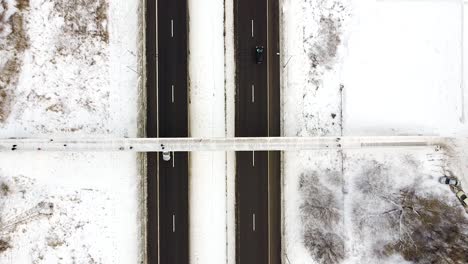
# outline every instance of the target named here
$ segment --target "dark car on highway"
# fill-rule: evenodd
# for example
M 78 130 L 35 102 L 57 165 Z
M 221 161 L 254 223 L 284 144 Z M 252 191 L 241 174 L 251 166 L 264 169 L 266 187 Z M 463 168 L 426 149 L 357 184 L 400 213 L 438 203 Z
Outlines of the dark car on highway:
M 255 51 L 256 63 L 258 64 L 262 64 L 264 60 L 264 47 L 262 46 L 256 46 Z

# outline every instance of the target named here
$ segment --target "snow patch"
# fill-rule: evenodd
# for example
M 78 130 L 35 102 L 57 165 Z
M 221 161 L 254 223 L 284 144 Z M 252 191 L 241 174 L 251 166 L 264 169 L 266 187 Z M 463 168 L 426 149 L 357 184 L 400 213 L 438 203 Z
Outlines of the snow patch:
M 347 48 L 348 55 L 345 60 L 343 82 L 345 87 L 344 114 L 344 124 L 345 134 L 358 136 L 369 135 L 466 135 L 468 127 L 465 121 L 463 74 L 463 41 L 462 34 L 463 22 L 462 7 L 458 1 L 357 1 L 353 17 L 353 27 Z
M 0 240 L 7 243 L 8 247 L 0 253 L 0 263 L 31 263 L 57 263 L 61 261 L 79 263 L 135 263 L 139 256 L 139 231 L 140 222 L 137 215 L 139 186 L 137 181 L 127 175 L 134 175 L 137 168 L 135 154 L 99 154 L 95 153 L 81 154 L 74 153 L 36 154 L 18 153 L 16 154 L 2 154 L 0 161 L 0 229 Z
M 283 0 L 281 4 L 282 86 L 282 136 L 308 136 L 434 134 L 462 135 L 466 128 L 463 120 L 464 108 L 461 72 L 462 56 L 460 1 L 301 1 Z M 283 152 L 283 262 L 288 263 L 413 263 L 419 258 L 427 262 L 462 263 L 466 258 L 467 249 L 462 246 L 452 247 L 453 243 L 465 244 L 467 215 L 449 187 L 439 183 L 438 178 L 446 173 L 446 169 L 455 170 L 454 174 L 466 182 L 466 142 L 454 142 L 453 147 L 398 150 L 364 150 Z M 429 239 L 434 243 L 422 243 Z
M 366 262 L 395 263 L 395 257 L 411 262 L 437 263 L 441 262 L 454 263 L 460 263 L 467 259 L 467 253 L 466 242 L 468 238 L 465 228 L 468 223 L 468 217 L 463 207 L 448 187 L 439 183 L 438 178 L 443 175 L 446 162 L 442 154 L 436 153 L 430 149 L 417 151 L 406 151 L 402 153 L 396 153 L 387 151 L 368 153 L 350 151 L 346 153 L 345 166 L 345 177 L 348 190 L 345 201 L 347 208 L 347 216 L 351 225 L 349 236 L 351 241 L 350 258 L 356 263 Z
M 74 137 L 78 136 L 137 137 L 142 126 L 139 118 L 142 74 L 141 69 L 141 9 L 139 1 L 57 1 L 53 0 L 33 1 L 10 1 L 0 0 L 0 26 L 10 25 L 11 33 L 0 32 L 0 137 Z M 134 153 L 5 153 L 0 155 L 0 263 L 106 263 L 138 263 L 144 259 L 143 211 L 141 157 Z

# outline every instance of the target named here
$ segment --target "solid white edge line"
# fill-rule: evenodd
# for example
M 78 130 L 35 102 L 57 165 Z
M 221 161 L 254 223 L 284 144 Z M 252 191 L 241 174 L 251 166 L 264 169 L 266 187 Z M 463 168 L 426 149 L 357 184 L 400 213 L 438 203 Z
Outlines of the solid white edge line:
M 156 84 L 156 98 L 159 98 L 159 81 L 158 83 L 159 77 L 159 37 L 158 30 L 159 26 L 158 19 L 158 6 L 159 0 L 155 0 L 155 17 L 156 35 L 156 39 L 155 43 L 156 47 L 156 65 L 155 69 L 156 81 L 155 86 Z M 159 163 L 160 155 L 158 153 L 156 160 L 156 187 L 158 195 L 157 196 L 157 222 L 160 223 L 160 201 L 159 197 L 160 189 L 160 182 L 159 178 L 160 172 L 159 168 L 160 162 Z M 160 226 L 158 223 L 157 228 L 157 264 L 160 264 L 161 260 L 160 259 L 161 246 L 160 248 L 161 243 L 160 239 L 161 239 L 160 235 L 161 233 Z M 157 127 L 159 128 L 159 100 L 156 100 L 156 121 Z M 159 137 L 159 130 L 158 128 L 155 136 Z
M 463 125 L 466 121 L 466 111 L 465 106 L 466 102 L 465 85 L 465 78 L 464 74 L 465 68 L 465 44 L 466 46 L 465 40 L 466 42 L 465 35 L 465 6 L 467 2 L 466 0 L 461 0 L 460 3 L 461 9 L 460 7 L 461 31 L 461 59 L 460 63 L 461 73 L 460 85 L 461 95 L 461 114 L 459 120 Z

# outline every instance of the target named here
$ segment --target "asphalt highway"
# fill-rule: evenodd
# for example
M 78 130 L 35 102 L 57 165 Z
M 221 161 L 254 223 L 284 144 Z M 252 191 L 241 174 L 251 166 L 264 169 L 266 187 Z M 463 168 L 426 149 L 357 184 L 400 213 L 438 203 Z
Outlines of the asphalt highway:
M 236 0 L 234 5 L 236 58 L 236 106 L 235 131 L 236 137 L 251 137 L 280 136 L 280 110 L 278 0 Z M 147 2 L 146 54 L 147 68 L 147 137 L 188 137 L 187 73 L 187 0 L 154 0 Z M 237 152 L 236 158 L 236 264 L 281 264 L 280 225 L 280 152 L 262 152 Z M 188 219 L 188 153 L 166 153 L 170 156 L 170 160 L 165 160 L 162 153 L 147 153 L 147 212 L 148 216 L 147 233 L 147 244 L 148 264 L 188 264 Z M 258 60 L 257 48 L 263 49 L 261 64 Z
M 188 137 L 187 76 L 187 0 L 161 0 L 159 1 L 147 1 L 147 41 L 147 137 Z M 163 153 L 155 154 L 147 153 L 148 170 L 147 177 L 147 206 L 148 220 L 147 231 L 148 261 L 152 264 L 188 264 L 188 153 L 177 152 L 165 154 L 170 156 L 170 160 L 163 160 Z
M 240 0 L 235 2 L 236 79 L 236 116 L 235 133 L 236 137 L 247 137 L 280 136 L 279 87 L 279 57 L 278 4 L 277 0 Z M 280 152 L 237 152 L 236 157 L 236 221 L 237 225 L 236 254 L 236 264 L 272 264 L 281 262 L 280 229 Z M 263 60 L 259 61 L 258 48 L 263 49 Z

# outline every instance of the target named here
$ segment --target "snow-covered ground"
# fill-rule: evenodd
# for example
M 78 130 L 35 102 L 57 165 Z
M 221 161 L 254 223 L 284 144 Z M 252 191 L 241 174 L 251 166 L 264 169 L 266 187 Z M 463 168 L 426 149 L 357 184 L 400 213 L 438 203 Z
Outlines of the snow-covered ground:
M 284 136 L 395 135 L 467 135 L 463 57 L 464 55 L 462 1 L 379 1 L 337 0 L 303 1 L 283 0 L 281 4 L 282 38 L 282 123 Z M 466 183 L 466 163 L 462 152 L 424 148 L 417 150 L 362 150 L 285 152 L 283 158 L 283 262 L 290 264 L 313 263 L 463 263 L 467 260 L 468 217 L 452 191 L 436 181 L 449 166 Z
M 346 58 L 343 62 L 344 105 L 344 130 L 346 135 L 388 135 L 409 134 L 466 135 L 468 131 L 465 103 L 465 89 L 463 81 L 463 10 L 462 1 L 411 1 L 356 1 L 360 4 L 354 7 L 350 37 L 346 47 Z
M 46 154 L 20 153 L 0 156 L 0 182 L 1 190 L 0 201 L 1 219 L 0 240 L 2 244 L 0 256 L 0 263 L 136 263 L 139 258 L 140 221 L 138 208 L 139 182 L 136 178 L 138 169 L 135 156 L 127 154 L 90 153 L 86 154 L 64 153 Z
M 139 122 L 141 93 L 141 39 L 140 2 L 136 0 L 128 1 L 110 1 L 0 0 L 0 137 L 75 137 L 79 136 L 108 137 L 140 137 L 143 123 Z M 0 263 L 138 263 L 143 257 L 143 224 L 141 156 L 134 153 L 18 153 L 0 155 Z
M 445 164 L 445 158 L 443 153 L 439 154 L 432 149 L 424 149 L 417 151 L 405 151 L 401 153 L 384 152 L 362 153 L 351 151 L 346 152 L 344 175 L 346 190 L 344 205 L 345 224 L 347 228 L 346 236 L 348 239 L 349 263 L 371 262 L 376 263 L 464 263 L 468 258 L 468 252 L 466 246 L 468 239 L 468 215 L 448 186 L 440 184 L 438 180 L 443 171 Z

